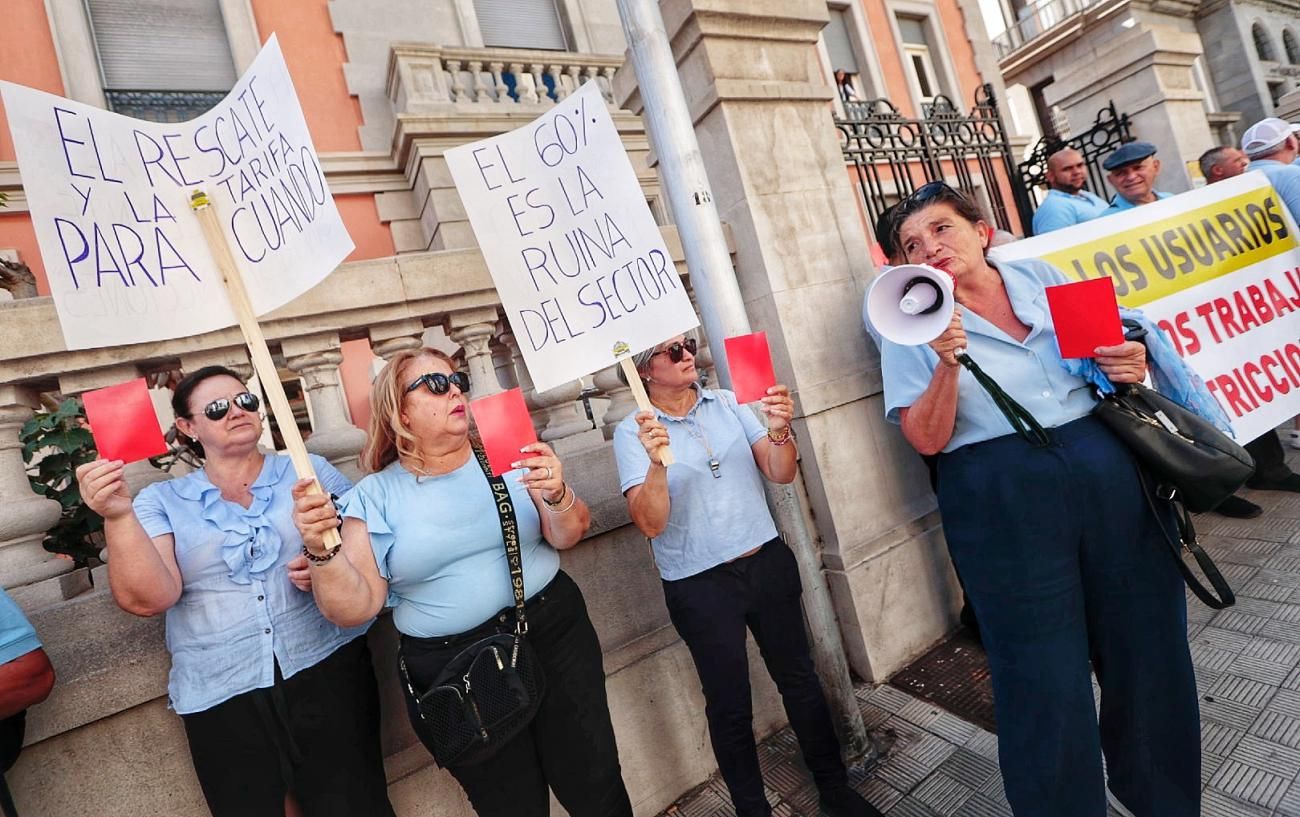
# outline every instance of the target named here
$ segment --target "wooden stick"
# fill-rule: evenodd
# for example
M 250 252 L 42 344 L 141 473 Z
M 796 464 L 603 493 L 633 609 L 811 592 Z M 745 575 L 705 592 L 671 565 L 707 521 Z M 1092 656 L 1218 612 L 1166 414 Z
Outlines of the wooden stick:
M 630 356 L 620 357 L 620 364 L 638 405 L 641 410 L 654 412 L 654 408 L 650 401 L 644 386 Z M 665 445 L 658 449 L 659 453 L 660 463 L 666 467 L 675 463 L 675 458 L 669 445 Z
M 266 394 L 287 450 L 299 479 L 309 478 L 314 481 L 310 493 L 324 493 L 316 476 L 277 371 L 238 268 L 213 206 L 203 191 L 194 191 L 190 203 L 200 223 L 205 238 L 225 284 L 227 293 L 247 345 L 254 368 Z M 327 553 L 342 543 L 337 530 L 330 530 L 322 537 Z

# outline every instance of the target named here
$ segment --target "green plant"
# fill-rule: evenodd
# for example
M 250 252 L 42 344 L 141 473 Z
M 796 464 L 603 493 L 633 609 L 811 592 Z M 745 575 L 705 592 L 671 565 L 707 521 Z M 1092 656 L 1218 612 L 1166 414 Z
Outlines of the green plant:
M 62 512 L 60 520 L 48 533 L 43 544 L 48 551 L 70 555 L 81 565 L 96 557 L 102 545 L 103 519 L 88 508 L 82 501 L 75 473 L 77 467 L 96 458 L 93 437 L 84 425 L 85 415 L 81 401 L 76 398 L 65 398 L 54 411 L 40 411 L 23 425 L 20 435 L 24 460 L 28 465 L 28 478 L 34 492 L 59 502 Z

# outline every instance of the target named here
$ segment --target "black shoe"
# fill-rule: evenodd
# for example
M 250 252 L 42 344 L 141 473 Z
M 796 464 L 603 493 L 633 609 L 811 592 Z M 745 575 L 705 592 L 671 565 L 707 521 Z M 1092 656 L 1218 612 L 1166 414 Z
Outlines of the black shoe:
M 1290 473 L 1281 479 L 1251 480 L 1247 481 L 1247 486 L 1253 489 L 1277 491 L 1287 491 L 1300 493 L 1300 474 Z
M 859 794 L 846 784 L 837 787 L 825 789 L 820 792 L 820 806 L 822 817 L 883 817 L 883 813 L 873 807 Z
M 1226 517 L 1241 519 L 1253 519 L 1263 514 L 1263 507 L 1233 494 L 1221 502 L 1213 511 Z

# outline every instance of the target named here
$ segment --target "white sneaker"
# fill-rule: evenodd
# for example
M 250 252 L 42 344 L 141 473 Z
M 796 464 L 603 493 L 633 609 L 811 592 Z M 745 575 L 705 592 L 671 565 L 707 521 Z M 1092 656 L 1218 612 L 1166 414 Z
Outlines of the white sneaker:
M 1292 448 L 1300 449 L 1300 430 L 1293 430 L 1295 429 L 1281 432 L 1282 439 Z
M 1121 817 L 1136 817 L 1128 808 L 1126 808 L 1123 804 L 1111 791 L 1107 786 L 1106 792 L 1107 800 L 1110 807 Z

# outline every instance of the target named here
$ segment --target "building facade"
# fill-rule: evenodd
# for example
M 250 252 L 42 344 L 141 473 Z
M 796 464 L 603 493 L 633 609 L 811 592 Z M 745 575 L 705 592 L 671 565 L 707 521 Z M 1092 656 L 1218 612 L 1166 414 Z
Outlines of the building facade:
M 0 36 L 0 77 L 144 118 L 188 118 L 221 96 L 273 32 L 279 38 L 333 193 L 358 249 L 325 283 L 261 321 L 283 374 L 300 387 L 310 418 L 309 446 L 355 476 L 368 376 L 374 362 L 432 339 L 462 354 L 480 395 L 517 385 L 524 389 L 538 432 L 562 452 L 575 487 L 594 509 L 590 540 L 564 555 L 564 567 L 583 585 L 601 641 L 620 751 L 637 814 L 655 814 L 714 770 L 690 656 L 670 625 L 644 538 L 629 524 L 607 438 L 635 403 L 610 369 L 597 374 L 585 396 L 581 382 L 540 393 L 532 386 L 442 157 L 447 148 L 523 125 L 586 81 L 598 82 L 680 270 L 687 274 L 648 136 L 613 0 L 47 0 L 11 0 Z M 968 1 L 664 0 L 661 5 L 751 322 L 768 333 L 778 371 L 796 395 L 803 468 L 792 499 L 800 524 L 786 532 L 812 561 L 805 592 L 827 598 L 839 623 L 813 637 L 843 652 L 857 677 L 881 682 L 950 630 L 959 598 L 923 465 L 883 416 L 879 360 L 860 323 L 861 297 L 873 273 L 864 226 L 834 123 L 837 67 L 861 97 L 886 96 L 908 112 L 919 112 L 940 93 L 969 101 L 995 64 L 974 7 Z M 102 569 L 80 569 L 43 551 L 41 541 L 60 509 L 29 491 L 17 431 L 52 394 L 71 395 L 131 378 L 220 363 L 249 372 L 247 354 L 234 330 L 115 349 L 69 351 L 61 340 L 22 190 L 41 180 L 22 177 L 6 126 L 0 126 L 0 251 L 35 271 L 40 296 L 0 302 L 0 581 L 30 614 L 60 674 L 55 694 L 30 714 L 26 751 L 8 778 L 24 816 L 203 814 L 178 719 L 165 708 L 166 657 L 160 620 L 132 618 L 114 608 Z M 384 698 L 384 745 L 392 798 L 400 814 L 469 815 L 468 804 L 411 735 L 398 694 L 392 628 L 383 618 L 369 635 Z M 765 735 L 784 721 L 780 703 L 755 654 L 755 729 Z M 168 476 L 140 463 L 130 470 L 136 487 Z

